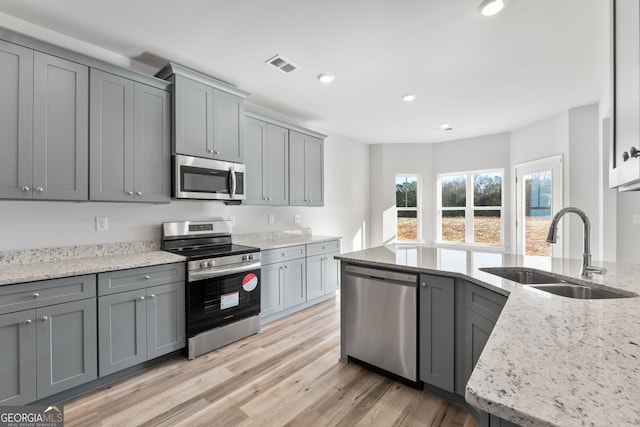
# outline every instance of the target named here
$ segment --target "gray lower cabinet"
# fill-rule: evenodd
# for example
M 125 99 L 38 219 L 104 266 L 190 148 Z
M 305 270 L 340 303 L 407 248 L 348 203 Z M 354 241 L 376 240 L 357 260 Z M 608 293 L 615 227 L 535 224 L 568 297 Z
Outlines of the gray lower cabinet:
M 0 287 L 0 299 L 3 303 L 0 308 L 0 358 L 0 405 L 23 405 L 90 381 L 97 377 L 97 327 L 95 298 L 96 284 L 94 275 L 89 275 Z
M 247 168 L 246 177 L 246 189 L 247 197 L 244 204 L 263 205 L 287 205 L 289 201 L 289 170 L 288 166 L 289 146 L 289 132 L 286 128 L 249 117 L 245 117 L 245 163 Z
M 161 355 L 183 348 L 186 340 L 184 264 L 169 264 L 165 265 L 98 274 L 98 287 L 100 295 L 98 299 L 99 361 L 99 375 L 104 376 L 138 364 Z M 145 287 L 145 283 L 158 285 Z M 178 280 L 172 272 L 178 272 Z
M 284 284 L 282 276 L 283 272 L 283 263 L 274 263 L 261 266 L 261 315 L 263 318 L 282 311 L 284 310 Z
M 324 162 L 323 164 L 324 142 L 322 139 L 292 130 L 289 130 L 289 204 L 299 206 L 323 206 L 324 202 Z
M 307 295 L 307 300 L 312 300 L 330 294 L 334 294 L 339 286 L 339 263 L 334 257 L 340 254 L 340 241 L 335 241 L 325 242 L 307 245 L 307 275 L 306 279 Z
M 0 144 L 2 155 L 0 161 L 0 198 L 50 200 L 88 200 L 88 92 L 89 86 L 88 67 L 7 42 L 0 41 L 0 113 L 0 126 L 3 135 Z
M 306 251 L 305 244 L 283 248 L 267 250 L 262 252 L 262 262 L 261 275 L 262 279 L 261 290 L 261 315 L 263 319 L 274 314 L 281 312 L 306 302 L 307 298 L 306 287 Z
M 90 95 L 91 117 L 90 140 L 90 199 L 96 201 L 128 201 L 161 203 L 170 201 L 170 94 L 163 90 L 95 69 L 91 69 Z
M 419 348 L 420 352 L 420 380 L 450 392 L 454 392 L 455 364 L 455 330 L 454 326 L 455 298 L 455 280 L 452 278 L 422 274 L 420 280 L 419 296 L 420 306 L 419 318 L 420 342 Z
M 305 258 L 298 258 L 300 259 L 291 260 L 283 263 L 283 268 L 284 272 L 283 276 L 284 288 L 284 308 L 287 309 L 303 303 L 307 301 L 306 286 L 306 262 Z

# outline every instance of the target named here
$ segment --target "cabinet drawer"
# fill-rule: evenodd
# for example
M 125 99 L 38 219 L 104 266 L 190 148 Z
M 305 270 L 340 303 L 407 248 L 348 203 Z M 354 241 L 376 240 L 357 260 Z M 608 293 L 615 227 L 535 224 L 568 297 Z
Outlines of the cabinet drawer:
M 322 254 L 330 252 L 340 251 L 340 243 L 339 239 L 334 241 L 330 241 L 310 244 L 306 245 L 307 256 Z
M 167 264 L 101 273 L 98 276 L 98 295 L 105 295 L 128 291 L 177 282 L 183 282 L 185 279 L 185 267 L 184 263 L 175 263 L 171 264 Z
M 507 300 L 507 297 L 474 284 L 470 283 L 466 283 L 465 302 L 466 307 L 478 313 L 495 322 L 498 318 Z
M 0 314 L 35 308 L 89 298 L 96 297 L 96 275 L 84 275 L 43 281 L 3 286 L 0 287 Z
M 268 264 L 285 261 L 298 258 L 305 257 L 306 252 L 305 249 L 305 245 L 294 246 L 267 250 L 262 252 L 262 264 Z

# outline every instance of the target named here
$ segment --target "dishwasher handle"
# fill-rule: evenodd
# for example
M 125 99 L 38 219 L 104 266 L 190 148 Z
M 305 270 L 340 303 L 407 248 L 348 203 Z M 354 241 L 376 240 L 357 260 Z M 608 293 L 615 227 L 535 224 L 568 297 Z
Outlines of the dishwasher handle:
M 418 275 L 414 274 L 380 269 L 364 267 L 356 265 L 347 264 L 345 267 L 346 274 L 353 276 L 357 276 L 379 280 L 393 282 L 403 285 L 418 287 Z

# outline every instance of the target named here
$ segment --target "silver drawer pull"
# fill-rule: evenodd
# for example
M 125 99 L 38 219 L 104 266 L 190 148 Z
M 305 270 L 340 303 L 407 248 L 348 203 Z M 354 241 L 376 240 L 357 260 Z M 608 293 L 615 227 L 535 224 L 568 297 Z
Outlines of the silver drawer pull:
M 151 278 L 149 275 L 145 275 L 144 278 L 148 280 Z
M 144 300 L 145 298 L 146 297 L 142 296 L 138 298 L 141 300 Z
M 139 191 L 137 192 L 136 193 L 137 196 L 142 196 L 143 193 Z
M 30 319 L 28 319 L 24 321 L 24 324 L 27 325 L 32 323 L 32 320 Z
M 44 322 L 45 322 L 49 319 L 48 318 L 47 316 L 43 316 L 40 320 Z
M 33 293 L 32 296 L 33 298 L 37 298 L 41 296 L 40 295 L 39 293 Z
M 150 300 L 151 299 L 155 298 L 155 294 L 150 294 L 152 295 L 149 295 Z
M 29 186 L 25 186 L 20 189 L 25 192 L 30 191 L 30 187 Z
M 36 192 L 43 192 L 43 187 L 37 187 L 36 190 Z

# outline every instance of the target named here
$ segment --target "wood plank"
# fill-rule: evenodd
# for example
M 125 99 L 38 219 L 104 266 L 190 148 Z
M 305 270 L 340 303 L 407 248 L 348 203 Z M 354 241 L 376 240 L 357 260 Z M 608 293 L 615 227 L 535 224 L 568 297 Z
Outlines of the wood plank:
M 66 425 L 71 426 L 224 426 L 363 426 L 450 426 L 475 427 L 476 423 L 466 411 L 435 396 L 394 381 L 359 365 L 339 363 L 340 347 L 339 300 L 331 299 L 269 324 L 258 334 L 209 353 L 191 361 L 178 357 L 112 385 L 64 403 Z

